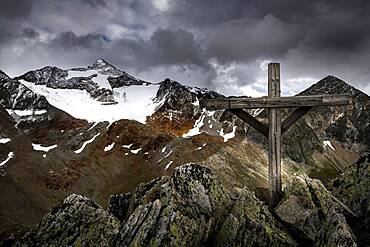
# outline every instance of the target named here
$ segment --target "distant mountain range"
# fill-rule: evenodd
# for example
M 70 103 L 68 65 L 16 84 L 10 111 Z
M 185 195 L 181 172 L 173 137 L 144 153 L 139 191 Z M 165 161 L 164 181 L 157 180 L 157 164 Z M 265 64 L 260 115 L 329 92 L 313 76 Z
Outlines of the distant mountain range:
M 225 96 L 207 89 L 187 86 L 169 79 L 158 82 L 150 82 L 138 79 L 119 69 L 102 59 L 98 59 L 94 64 L 85 68 L 63 69 L 49 66 L 11 78 L 0 70 L 0 239 L 14 238 L 21 235 L 42 218 L 51 208 L 59 203 L 67 196 L 74 193 L 84 195 L 105 207 L 111 195 L 132 192 L 140 184 L 165 175 L 172 175 L 179 166 L 189 163 L 198 163 L 209 168 L 221 182 L 227 191 L 245 187 L 252 191 L 260 187 L 267 187 L 266 139 L 228 111 L 209 111 L 205 109 L 205 100 Z M 350 94 L 354 102 L 350 106 L 316 107 L 288 131 L 283 140 L 283 178 L 285 184 L 294 179 L 294 174 L 306 174 L 313 178 L 318 178 L 326 185 L 354 164 L 370 148 L 370 97 L 364 93 L 336 77 L 328 76 L 304 91 L 299 95 L 334 94 Z M 266 112 L 262 109 L 248 111 L 262 121 L 266 121 Z M 283 116 L 289 114 L 288 110 L 283 112 Z

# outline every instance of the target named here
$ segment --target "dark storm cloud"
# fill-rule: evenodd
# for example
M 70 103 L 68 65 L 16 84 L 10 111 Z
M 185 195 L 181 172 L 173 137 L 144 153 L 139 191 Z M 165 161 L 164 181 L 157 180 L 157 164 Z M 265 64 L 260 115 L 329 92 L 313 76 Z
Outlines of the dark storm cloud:
M 204 65 L 205 61 L 204 54 L 200 45 L 195 41 L 192 33 L 188 31 L 181 29 L 173 31 L 161 29 L 157 29 L 153 34 L 150 40 L 150 49 L 155 51 L 155 58 L 153 59 L 160 61 L 165 64 L 179 64 L 183 63 L 186 64 Z
M 288 50 L 297 46 L 304 35 L 304 31 L 298 26 L 294 24 L 284 23 L 279 19 L 272 15 L 268 15 L 261 19 L 245 19 L 228 22 L 217 27 L 210 36 L 207 46 L 208 53 L 211 57 L 215 57 L 221 61 L 236 61 L 245 60 L 249 61 L 261 57 L 276 58 L 285 54 Z
M 9 19 L 19 18 L 23 18 L 28 16 L 31 14 L 32 4 L 33 0 L 1 0 L 0 3 L 0 17 L 11 18 Z
M 118 50 L 123 52 L 119 55 L 126 64 L 135 64 L 136 68 L 143 69 L 153 66 L 166 65 L 190 65 L 205 66 L 206 62 L 204 53 L 200 45 L 195 41 L 192 33 L 182 29 L 176 30 L 158 29 L 154 31 L 149 40 L 144 41 L 144 40 L 121 39 L 114 45 L 112 51 Z
M 26 38 L 34 39 L 39 38 L 40 34 L 40 33 L 35 30 L 34 29 L 30 27 L 27 27 L 22 30 L 21 35 L 22 36 Z
M 84 2 L 94 7 L 96 7 L 103 6 L 103 7 L 107 6 L 106 1 L 104 0 L 80 0 L 78 1 Z
M 103 46 L 105 42 L 103 36 L 99 34 L 89 34 L 77 36 L 74 32 L 64 32 L 59 34 L 49 43 L 49 47 L 65 50 L 73 50 L 82 48 L 89 49 L 101 49 Z
M 301 78 L 318 78 L 332 74 L 357 82 L 358 86 L 367 87 L 370 75 L 370 15 L 370 1 L 364 0 L 316 0 L 308 1 L 286 0 L 201 0 L 40 0 L 36 1 L 24 0 L 1 0 L 0 5 L 0 65 L 5 69 L 19 69 L 26 61 L 34 66 L 53 64 L 70 67 L 74 63 L 91 63 L 97 56 L 105 58 L 123 69 L 127 68 L 144 73 L 150 78 L 149 71 L 157 78 L 162 72 L 164 77 L 177 76 L 182 73 L 184 78 L 199 79 L 200 86 L 219 87 L 225 80 L 230 90 L 261 80 L 261 73 L 265 74 L 263 63 L 267 60 L 280 61 L 284 66 L 284 72 L 287 80 L 297 81 Z

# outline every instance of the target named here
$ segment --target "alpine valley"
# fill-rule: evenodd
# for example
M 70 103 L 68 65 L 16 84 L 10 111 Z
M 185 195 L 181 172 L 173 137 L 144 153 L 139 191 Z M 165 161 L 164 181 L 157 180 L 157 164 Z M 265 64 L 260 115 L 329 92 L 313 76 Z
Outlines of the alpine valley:
M 204 108 L 206 100 L 224 96 L 208 89 L 186 86 L 169 78 L 159 82 L 144 81 L 126 73 L 101 58 L 86 68 L 63 69 L 49 66 L 12 78 L 0 70 L 0 245 L 7 246 L 370 246 L 370 96 L 334 76 L 327 76 L 298 95 L 337 94 L 349 94 L 352 98 L 352 105 L 333 107 L 316 107 L 295 124 L 283 137 L 283 158 L 282 170 L 284 193 L 283 200 L 274 208 L 269 208 L 265 202 L 268 184 L 267 139 L 228 111 L 209 111 Z M 259 109 L 248 112 L 262 121 L 266 121 L 266 110 Z M 286 116 L 290 112 L 284 111 L 281 115 Z

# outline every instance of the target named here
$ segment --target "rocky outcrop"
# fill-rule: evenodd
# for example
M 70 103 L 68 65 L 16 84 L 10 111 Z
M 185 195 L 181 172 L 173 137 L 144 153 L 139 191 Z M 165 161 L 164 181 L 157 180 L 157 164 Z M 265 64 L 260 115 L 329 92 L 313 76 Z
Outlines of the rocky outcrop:
M 85 197 L 73 194 L 69 196 L 58 206 L 52 209 L 50 213 L 43 218 L 39 224 L 22 238 L 17 244 L 17 246 L 101 246 L 112 246 L 114 239 L 120 228 L 120 222 L 113 216 L 101 208 L 101 207 Z
M 227 198 L 221 186 L 213 177 L 209 169 L 196 165 L 185 165 L 176 170 L 174 174 L 171 178 L 166 177 L 159 179 L 153 181 L 147 185 L 139 187 L 134 193 L 130 204 L 132 212 L 121 230 L 116 243 L 117 246 L 167 246 L 182 245 L 186 243 L 190 246 L 197 246 L 204 245 L 208 240 L 214 228 L 216 219 L 221 215 L 223 209 L 227 203 Z
M 357 237 L 358 243 L 364 246 L 370 246 L 370 154 L 364 154 L 354 165 L 349 167 L 339 176 L 330 183 L 329 188 L 336 197 L 341 199 L 341 201 L 347 205 L 353 212 L 358 215 L 358 219 L 349 222 Z
M 305 176 L 297 176 L 291 183 L 286 190 L 283 198 L 275 210 L 276 215 L 299 236 L 303 239 L 310 242 L 316 246 L 357 246 L 354 235 L 345 218 L 343 212 L 345 210 L 351 213 L 346 207 L 335 198 L 332 195 L 319 180 L 313 180 Z
M 17 242 L 17 246 L 178 246 L 341 246 L 357 246 L 358 241 L 347 221 L 357 219 L 357 215 L 330 193 L 319 180 L 311 179 L 304 175 L 296 176 L 285 190 L 283 198 L 272 213 L 265 204 L 260 201 L 246 188 L 233 191 L 226 190 L 209 168 L 195 164 L 186 164 L 176 169 L 173 175 L 154 179 L 148 183 L 139 185 L 132 193 L 112 195 L 106 211 L 86 197 L 75 195 L 68 196 L 62 204 L 52 209 L 50 213 L 43 218 L 40 223 Z M 362 241 L 360 246 L 366 246 L 367 242 Z
M 348 206 L 359 216 L 370 216 L 370 154 L 365 154 L 354 165 L 349 167 L 339 176 L 330 183 L 330 188 L 333 194 L 339 198 Z
M 203 126 L 201 131 L 205 133 L 214 134 L 218 133 L 214 130 L 221 124 L 213 118 L 204 119 L 208 112 L 205 108 L 205 101 L 208 99 L 218 97 L 222 97 L 222 95 L 212 91 L 195 87 L 188 87 L 167 78 L 163 81 L 159 83 L 160 85 L 155 98 L 155 102 L 161 102 L 161 106 L 157 108 L 155 113 L 148 117 L 147 124 L 162 131 L 179 136 L 186 134 L 189 130 L 193 128 L 196 123 L 201 120 L 199 124 Z
M 49 108 L 49 104 L 45 97 L 41 95 L 35 93 L 23 85 L 17 80 L 9 78 L 6 74 L 0 72 L 0 105 L 6 109 L 21 110 L 43 110 Z
M 289 233 L 285 231 L 268 210 L 266 206 L 256 199 L 251 192 L 244 190 L 237 192 L 234 196 L 227 193 L 208 168 L 194 164 L 187 164 L 177 169 L 171 177 L 162 177 L 141 185 L 132 193 L 112 196 L 109 203 L 108 212 L 85 197 L 74 195 L 69 196 L 60 206 L 56 207 L 32 230 L 28 233 L 18 242 L 19 246 L 148 246 L 262 246 L 293 246 L 297 245 Z

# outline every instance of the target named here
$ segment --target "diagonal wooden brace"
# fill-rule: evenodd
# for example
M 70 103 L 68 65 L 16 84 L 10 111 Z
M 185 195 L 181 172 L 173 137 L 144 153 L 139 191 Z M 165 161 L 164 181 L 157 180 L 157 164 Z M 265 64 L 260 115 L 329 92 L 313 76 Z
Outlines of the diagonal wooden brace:
M 297 108 L 283 121 L 281 129 L 281 133 L 283 134 L 295 123 L 308 112 L 314 107 L 311 106 L 302 106 Z
M 249 113 L 242 109 L 230 109 L 230 111 L 245 122 L 247 123 L 263 135 L 268 138 L 268 127 L 263 123 L 258 120 L 251 115 Z

